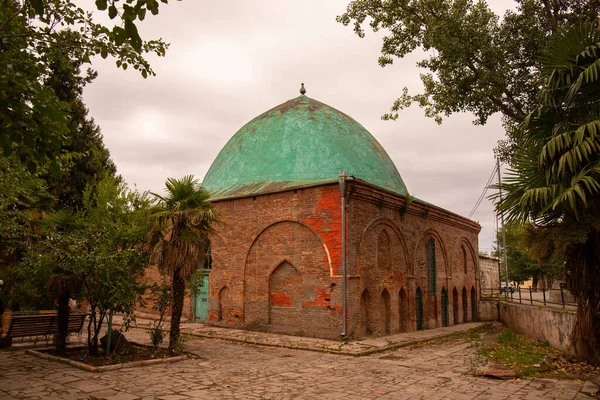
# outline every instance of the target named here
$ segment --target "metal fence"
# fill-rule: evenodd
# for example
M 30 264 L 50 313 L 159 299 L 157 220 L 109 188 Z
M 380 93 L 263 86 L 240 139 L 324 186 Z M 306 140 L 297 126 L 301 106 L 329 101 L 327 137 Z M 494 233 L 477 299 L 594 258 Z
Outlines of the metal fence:
M 530 287 L 524 288 L 517 286 L 514 291 L 497 288 L 481 288 L 480 293 L 481 300 L 507 301 L 522 304 L 534 305 L 576 310 L 577 304 L 570 292 L 566 289 L 562 287 L 555 289 L 550 289 L 544 288 L 535 290 Z

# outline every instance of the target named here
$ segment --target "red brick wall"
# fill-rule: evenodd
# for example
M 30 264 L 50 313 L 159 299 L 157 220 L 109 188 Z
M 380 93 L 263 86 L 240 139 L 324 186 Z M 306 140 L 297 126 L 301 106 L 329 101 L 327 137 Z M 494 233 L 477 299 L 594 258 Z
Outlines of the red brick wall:
M 332 277 L 332 268 L 338 269 L 341 262 L 340 223 L 340 193 L 337 185 L 317 187 L 253 197 L 215 202 L 216 206 L 224 215 L 224 220 L 211 237 L 213 265 L 209 281 L 209 320 L 215 323 L 239 324 L 248 328 L 310 336 L 338 337 L 341 329 L 341 300 L 339 278 Z M 219 321 L 219 293 L 224 286 L 231 290 L 230 300 L 231 318 Z
M 475 223 L 435 207 L 414 201 L 406 207 L 404 198 L 387 193 L 360 182 L 350 182 L 348 206 L 348 269 L 357 275 L 351 279 L 353 292 L 349 299 L 349 333 L 356 338 L 371 330 L 374 335 L 383 335 L 387 326 L 391 333 L 401 332 L 401 319 L 407 330 L 416 330 L 415 291 L 419 286 L 423 294 L 425 328 L 442 327 L 442 313 L 441 292 L 444 287 L 448 292 L 448 308 L 449 324 L 454 324 L 452 290 L 456 287 L 460 296 L 463 286 L 470 293 L 467 300 L 468 320 L 471 320 L 471 288 L 476 288 L 477 238 L 480 227 Z M 431 237 L 435 241 L 437 288 L 435 294 L 428 294 L 428 277 L 425 244 Z M 366 319 L 363 293 L 366 289 L 371 304 L 367 309 Z M 467 274 L 464 273 L 464 260 L 461 246 L 467 250 Z M 406 295 L 404 307 L 400 307 L 400 293 L 403 289 Z M 388 238 L 390 243 L 389 251 L 386 246 L 384 238 Z M 462 300 L 459 295 L 459 306 L 462 311 Z M 371 325 L 368 329 L 364 326 L 367 321 Z M 463 322 L 461 310 L 459 322 Z
M 341 199 L 338 184 L 215 202 L 218 209 L 223 212 L 224 220 L 212 237 L 213 267 L 209 282 L 209 320 L 218 324 L 235 325 L 253 329 L 309 336 L 338 338 L 341 330 Z M 423 291 L 425 328 L 442 326 L 441 288 L 447 289 L 449 324 L 463 322 L 462 288 L 467 291 L 467 320 L 471 319 L 471 289 L 476 290 L 477 238 L 480 227 L 475 223 L 441 209 L 415 201 L 406 206 L 404 197 L 389 193 L 358 181 L 350 181 L 347 204 L 348 330 L 351 337 L 360 337 L 366 334 L 378 335 L 416 329 L 415 291 L 418 285 Z M 430 237 L 435 240 L 437 276 L 436 294 L 428 294 L 425 244 Z M 458 322 L 454 317 L 455 303 L 460 312 Z M 400 291 L 405 293 L 404 306 L 400 306 Z M 453 302 L 453 289 L 457 290 L 459 301 Z M 466 254 L 467 273 L 464 272 Z

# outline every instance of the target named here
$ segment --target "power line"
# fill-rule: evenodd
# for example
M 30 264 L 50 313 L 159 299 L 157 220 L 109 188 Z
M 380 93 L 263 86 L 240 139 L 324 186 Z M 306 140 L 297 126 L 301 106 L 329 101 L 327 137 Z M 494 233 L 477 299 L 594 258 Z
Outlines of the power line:
M 475 213 L 482 201 L 485 196 L 486 191 L 487 192 L 496 172 L 497 168 L 495 164 L 492 172 L 487 182 L 484 187 L 482 192 L 473 208 L 469 214 L 467 218 L 471 218 L 471 216 Z

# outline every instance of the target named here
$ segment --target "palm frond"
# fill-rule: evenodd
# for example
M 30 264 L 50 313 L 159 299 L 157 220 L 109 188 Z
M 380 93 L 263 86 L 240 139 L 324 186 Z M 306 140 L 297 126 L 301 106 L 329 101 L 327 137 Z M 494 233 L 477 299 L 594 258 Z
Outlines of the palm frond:
M 154 195 L 157 202 L 151 211 L 151 215 L 154 220 L 153 230 L 149 235 L 149 243 L 153 250 L 151 260 L 157 264 L 164 273 L 172 273 L 177 270 L 185 280 L 197 269 L 206 252 L 207 235 L 213 231 L 214 224 L 220 222 L 220 215 L 210 201 L 210 195 L 191 174 L 180 179 L 169 178 L 165 184 L 166 188 L 164 196 Z

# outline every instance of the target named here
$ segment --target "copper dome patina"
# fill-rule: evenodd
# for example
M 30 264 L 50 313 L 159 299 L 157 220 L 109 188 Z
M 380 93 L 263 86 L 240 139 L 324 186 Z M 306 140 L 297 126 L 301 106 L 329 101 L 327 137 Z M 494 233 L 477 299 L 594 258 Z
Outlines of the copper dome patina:
M 323 103 L 302 95 L 278 106 L 258 116 L 241 128 L 222 149 L 205 176 L 203 186 L 211 192 L 214 199 L 271 192 L 297 187 L 337 181 L 339 172 L 346 170 L 348 175 L 403 195 L 407 193 L 403 180 L 390 157 L 373 136 L 359 123 L 347 115 Z

